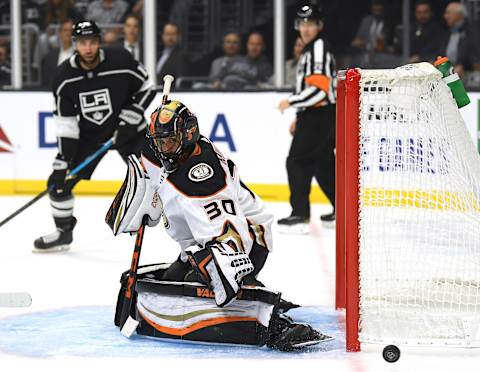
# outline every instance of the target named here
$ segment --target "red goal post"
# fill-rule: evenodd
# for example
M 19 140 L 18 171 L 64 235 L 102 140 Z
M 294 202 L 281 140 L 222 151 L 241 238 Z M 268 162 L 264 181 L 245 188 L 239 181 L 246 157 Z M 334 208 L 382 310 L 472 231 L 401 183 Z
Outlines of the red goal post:
M 360 74 L 355 68 L 345 71 L 339 71 L 337 79 L 336 159 L 336 251 L 336 309 L 346 308 L 346 345 L 348 351 L 360 351 L 360 345 L 358 338 L 359 307 L 358 280 L 358 218 L 358 183 L 359 173 L 358 169 L 359 117 L 359 86 Z M 346 272 L 346 266 L 353 268 Z M 347 282 L 349 289 L 347 296 Z M 351 261 L 354 265 L 348 265 Z M 349 234 L 345 234 L 348 229 Z

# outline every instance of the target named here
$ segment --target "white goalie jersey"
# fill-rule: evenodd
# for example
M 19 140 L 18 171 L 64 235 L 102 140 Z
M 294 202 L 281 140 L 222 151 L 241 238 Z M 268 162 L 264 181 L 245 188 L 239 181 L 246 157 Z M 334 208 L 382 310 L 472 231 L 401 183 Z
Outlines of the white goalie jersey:
M 149 226 L 155 225 L 161 219 L 168 234 L 179 244 L 182 251 L 182 260 L 186 259 L 185 249 L 194 246 L 205 247 L 206 243 L 214 241 L 227 244 L 236 251 L 249 254 L 254 240 L 262 247 L 270 251 L 272 246 L 271 224 L 274 216 L 267 212 L 261 199 L 242 182 L 235 164 L 218 151 L 208 139 L 201 137 L 192 155 L 173 173 L 167 174 L 151 150 L 147 148 L 143 151 L 141 160 L 145 173 L 145 190 L 142 202 L 131 215 L 117 222 L 118 226 L 114 233 L 137 231 L 143 215 L 149 215 L 150 219 Z M 125 209 L 130 207 L 126 204 Z

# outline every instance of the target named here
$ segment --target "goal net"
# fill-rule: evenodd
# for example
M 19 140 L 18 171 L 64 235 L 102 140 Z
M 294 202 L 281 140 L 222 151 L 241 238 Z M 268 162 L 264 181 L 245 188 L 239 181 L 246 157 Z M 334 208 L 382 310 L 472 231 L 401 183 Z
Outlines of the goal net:
M 441 74 L 429 63 L 422 63 L 389 70 L 349 70 L 339 84 L 337 164 L 338 184 L 345 183 L 338 191 L 337 205 L 341 209 L 337 224 L 337 307 L 347 306 L 347 348 L 354 350 L 359 347 L 358 341 L 365 342 L 424 345 L 480 346 L 480 159 L 448 86 L 443 82 Z

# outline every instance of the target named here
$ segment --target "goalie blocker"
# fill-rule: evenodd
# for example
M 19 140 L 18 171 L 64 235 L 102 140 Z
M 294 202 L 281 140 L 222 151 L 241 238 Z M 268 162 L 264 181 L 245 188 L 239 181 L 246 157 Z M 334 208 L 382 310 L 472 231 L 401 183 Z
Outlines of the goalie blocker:
M 163 339 L 172 339 L 214 343 L 265 346 L 283 351 L 290 351 L 332 340 L 332 337 L 324 335 L 307 325 L 294 323 L 290 318 L 282 314 L 281 294 L 262 287 L 250 286 L 242 288 L 234 302 L 227 308 L 219 308 L 215 302 L 215 294 L 206 286 L 199 282 L 173 281 L 163 280 L 165 272 L 171 264 L 157 264 L 139 267 L 134 297 L 135 305 L 135 318 L 139 322 L 136 330 L 137 334 Z M 128 278 L 128 270 L 122 274 L 121 285 L 115 315 L 115 325 L 120 327 L 120 313 Z

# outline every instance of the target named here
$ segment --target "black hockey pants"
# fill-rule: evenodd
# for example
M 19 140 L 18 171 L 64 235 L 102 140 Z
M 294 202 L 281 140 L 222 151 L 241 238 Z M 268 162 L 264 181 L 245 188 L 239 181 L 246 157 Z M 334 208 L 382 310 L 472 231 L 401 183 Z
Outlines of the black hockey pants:
M 307 109 L 298 113 L 296 129 L 286 162 L 290 192 L 290 203 L 292 207 L 292 216 L 310 217 L 310 208 L 309 197 L 312 178 L 315 177 L 319 185 L 333 206 L 335 202 L 335 158 L 334 154 L 335 142 L 335 135 L 336 105 L 329 105 L 324 107 Z

